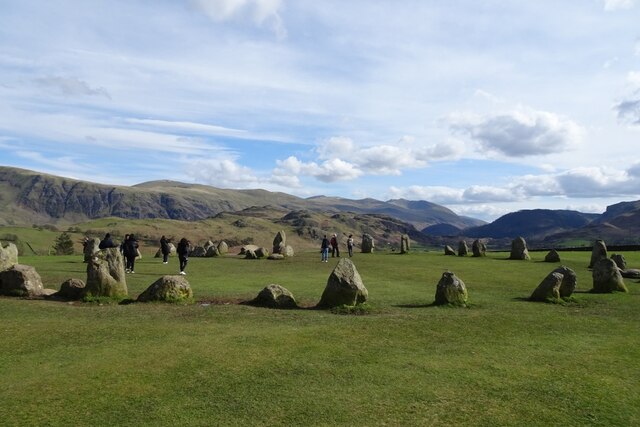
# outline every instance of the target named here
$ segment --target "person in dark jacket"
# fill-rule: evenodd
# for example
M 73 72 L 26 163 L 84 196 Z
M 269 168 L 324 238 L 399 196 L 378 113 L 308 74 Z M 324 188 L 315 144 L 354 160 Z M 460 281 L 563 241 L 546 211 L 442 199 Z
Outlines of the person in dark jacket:
M 124 247 L 125 243 L 129 238 L 129 234 L 125 234 L 123 241 L 121 243 L 119 248 L 122 255 L 124 256 Z
M 126 262 L 126 267 L 125 272 L 131 273 L 135 273 L 134 268 L 135 260 L 138 254 L 138 250 L 139 246 L 138 242 L 132 233 L 128 238 L 123 244 L 123 252 Z
M 328 256 L 330 243 L 325 234 L 324 236 L 321 245 L 321 262 L 328 262 Z
M 118 246 L 112 241 L 110 233 L 106 233 L 104 238 L 100 241 L 99 245 L 99 249 L 104 249 L 116 247 Z
M 334 233 L 332 237 L 331 238 L 330 242 L 332 250 L 332 257 L 340 257 L 339 245 L 338 242 L 337 238 L 337 234 Z
M 163 264 L 168 264 L 168 256 L 169 258 L 170 250 L 169 243 L 165 236 L 163 235 L 160 240 L 161 251 L 163 256 Z
M 185 269 L 188 261 L 188 256 L 191 249 L 190 246 L 190 242 L 186 238 L 182 238 L 178 244 L 176 251 L 179 259 L 180 269 L 180 275 L 186 275 Z

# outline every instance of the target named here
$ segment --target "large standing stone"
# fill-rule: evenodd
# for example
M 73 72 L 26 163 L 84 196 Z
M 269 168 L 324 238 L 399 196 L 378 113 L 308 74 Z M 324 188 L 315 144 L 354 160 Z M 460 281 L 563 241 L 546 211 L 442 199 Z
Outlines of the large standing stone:
M 205 257 L 215 257 L 219 256 L 219 253 L 217 247 L 214 245 L 207 247 L 205 254 Z
M 263 247 L 259 247 L 255 252 L 255 254 L 257 257 L 258 258 L 265 258 L 269 256 L 269 250 Z
M 87 277 L 84 295 L 87 297 L 100 297 L 123 298 L 128 297 L 128 292 L 125 277 L 125 272 L 123 258 L 118 248 L 108 248 L 97 253 L 89 260 L 87 267 Z
M 84 263 L 88 263 L 95 253 L 96 253 L 100 250 L 99 248 L 100 238 L 88 238 L 83 244 L 83 249 Z
M 353 305 L 366 302 L 368 296 L 368 292 L 355 266 L 351 260 L 347 258 L 342 257 L 330 275 L 318 306 L 325 308 L 330 308 L 345 305 L 353 306 Z
M 623 269 L 625 270 L 620 270 L 621 275 L 623 278 L 636 279 L 640 279 L 640 269 Z
M 546 255 L 544 261 L 544 262 L 555 263 L 560 262 L 561 260 L 559 254 L 555 249 L 551 249 Z
M 588 268 L 593 268 L 599 260 L 607 258 L 607 250 L 605 242 L 602 240 L 596 240 L 593 245 L 590 263 Z
M 292 293 L 281 285 L 275 284 L 270 284 L 261 290 L 255 299 L 251 301 L 251 304 L 256 306 L 280 309 L 290 309 L 297 308 L 298 306 Z
M 511 253 L 509 259 L 514 260 L 531 260 L 528 251 L 526 242 L 523 237 L 518 237 L 512 241 Z
M 446 270 L 442 276 L 436 287 L 435 301 L 434 305 L 446 305 L 448 304 L 456 306 L 466 306 L 468 296 L 465 283 L 452 272 Z
M 486 255 L 486 251 L 487 249 L 485 244 L 478 239 L 476 239 L 472 244 L 472 249 L 473 257 L 485 257 Z
M 462 240 L 460 242 L 459 240 L 458 251 L 458 256 L 466 256 L 468 253 L 468 246 L 466 242 L 467 241 Z
M 244 252 L 243 253 L 245 257 L 245 259 L 258 259 L 258 257 L 256 253 L 256 250 L 249 248 L 245 248 Z
M 565 266 L 560 266 L 547 275 L 534 291 L 530 297 L 530 300 L 535 301 L 544 301 L 569 297 L 574 291 L 577 285 L 577 277 L 575 272 L 571 269 Z
M 191 300 L 193 297 L 193 292 L 187 280 L 183 276 L 171 275 L 164 275 L 148 287 L 143 293 L 138 296 L 137 301 L 142 302 L 160 301 L 165 302 L 183 302 Z
M 195 246 L 190 253 L 189 256 L 194 257 L 203 257 L 206 255 L 206 251 L 204 247 L 202 246 Z
M 41 296 L 44 292 L 44 287 L 40 276 L 34 267 L 26 265 L 16 264 L 10 268 L 0 272 L 0 295 L 27 297 Z
M 408 235 L 409 234 L 403 234 L 401 235 L 400 248 L 400 253 L 402 254 L 409 253 L 410 249 L 410 239 Z
M 456 254 L 455 250 L 450 246 L 449 245 L 445 245 L 444 250 L 444 255 L 453 256 L 457 255 Z
M 373 237 L 369 234 L 364 233 L 362 238 L 361 251 L 363 253 L 372 253 L 375 247 L 375 245 Z
M 246 255 L 247 250 L 248 251 L 252 251 L 255 252 L 259 247 L 256 245 L 249 244 L 241 247 L 240 250 L 239 255 Z
M 284 230 L 280 230 L 276 235 L 273 241 L 272 249 L 272 253 L 277 254 L 284 254 L 286 246 L 286 234 Z
M 611 258 L 621 270 L 625 270 L 627 265 L 625 257 L 621 254 L 612 254 Z
M 624 292 L 628 292 L 619 269 L 613 260 L 606 258 L 598 260 L 593 267 L 592 275 L 593 281 L 593 288 L 590 292 L 599 293 L 611 293 L 617 291 Z
M 0 243 L 0 271 L 9 269 L 18 263 L 18 250 L 16 245 L 12 243 Z
M 220 255 L 224 255 L 228 253 L 229 250 L 228 245 L 225 241 L 220 241 L 217 246 L 218 252 Z
M 81 299 L 84 293 L 85 287 L 85 282 L 80 279 L 72 278 L 67 280 L 61 284 L 60 289 L 55 296 L 69 300 L 77 300 Z

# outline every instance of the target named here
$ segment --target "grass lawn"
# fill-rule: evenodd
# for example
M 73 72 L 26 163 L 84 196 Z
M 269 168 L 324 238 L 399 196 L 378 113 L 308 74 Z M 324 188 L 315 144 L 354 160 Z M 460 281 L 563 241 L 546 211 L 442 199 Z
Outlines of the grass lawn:
M 590 252 L 561 252 L 562 263 L 575 270 L 579 281 L 574 303 L 564 305 L 524 301 L 556 264 L 541 263 L 546 253 L 534 252 L 532 261 L 507 261 L 507 253 L 490 253 L 487 258 L 447 257 L 438 252 L 415 251 L 404 256 L 392 253 L 355 254 L 354 261 L 369 292 L 370 314 L 358 316 L 306 309 L 282 311 L 239 305 L 234 302 L 252 298 L 267 284 L 278 283 L 289 289 L 304 306 L 317 303 L 336 259 L 321 264 L 318 252 L 301 253 L 285 261 L 245 260 L 233 255 L 220 258 L 190 258 L 187 277 L 199 302 L 192 305 L 146 304 L 108 305 L 0 298 L 0 422 L 4 425 L 352 425 L 603 425 L 640 425 L 640 283 L 626 279 L 630 293 L 599 295 L 586 293 L 591 287 Z M 86 278 L 81 256 L 23 256 L 19 263 L 36 266 L 46 286 L 55 289 L 68 277 Z M 440 274 L 449 268 L 467 284 L 471 308 L 431 307 Z M 136 263 L 136 274 L 127 276 L 130 296 L 134 298 L 161 275 L 177 273 L 177 259 L 172 258 L 168 266 L 147 255 Z M 640 252 L 624 253 L 630 267 L 640 268 Z

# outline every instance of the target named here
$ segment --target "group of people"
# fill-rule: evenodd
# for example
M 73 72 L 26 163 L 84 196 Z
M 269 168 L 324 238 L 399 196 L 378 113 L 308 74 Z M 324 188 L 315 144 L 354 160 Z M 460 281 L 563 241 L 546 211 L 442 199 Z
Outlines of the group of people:
M 136 258 L 140 257 L 139 244 L 137 240 L 133 234 L 126 234 L 123 242 L 119 245 L 120 251 L 125 259 L 125 273 L 135 274 L 134 267 Z M 340 251 L 337 233 L 334 233 L 329 240 L 325 234 L 321 244 L 321 262 L 328 262 L 329 254 L 331 248 L 332 257 L 340 257 Z M 189 254 L 191 251 L 191 242 L 183 237 L 179 242 L 176 248 L 176 252 L 179 260 L 179 274 L 186 275 L 185 271 L 188 261 Z M 162 255 L 162 260 L 163 264 L 168 264 L 168 259 L 171 252 L 170 241 L 163 235 L 160 240 L 160 248 Z M 105 237 L 99 242 L 99 249 L 118 247 L 112 240 L 110 233 L 106 233 Z M 347 241 L 347 246 L 349 258 L 353 256 L 353 248 L 354 244 L 353 235 L 349 234 Z
M 329 240 L 326 235 L 324 235 L 321 245 L 321 262 L 328 262 L 329 253 L 329 249 L 331 249 L 332 257 L 340 257 L 340 251 L 339 246 L 338 237 L 335 232 Z M 347 241 L 347 246 L 349 257 L 353 257 L 353 247 L 354 243 L 352 234 L 349 234 Z
M 179 242 L 176 248 L 176 252 L 178 256 L 179 262 L 179 267 L 180 271 L 179 274 L 186 275 L 185 271 L 188 261 L 189 254 L 191 251 L 191 242 L 183 237 Z M 163 264 L 168 264 L 168 259 L 171 252 L 170 241 L 163 234 L 160 240 L 160 249 L 162 254 L 163 260 Z
M 135 259 L 140 257 L 139 244 L 134 234 L 126 234 L 124 239 L 120 245 L 114 243 L 110 233 L 106 233 L 104 237 L 99 244 L 99 249 L 114 248 L 118 247 L 125 260 L 125 273 L 134 274 Z M 179 260 L 180 275 L 186 275 L 185 269 L 188 261 L 188 257 L 191 250 L 191 243 L 186 238 L 182 238 L 178 244 L 176 250 Z M 171 251 L 168 239 L 163 235 L 160 240 L 160 247 L 163 258 L 163 264 L 168 264 L 168 258 Z

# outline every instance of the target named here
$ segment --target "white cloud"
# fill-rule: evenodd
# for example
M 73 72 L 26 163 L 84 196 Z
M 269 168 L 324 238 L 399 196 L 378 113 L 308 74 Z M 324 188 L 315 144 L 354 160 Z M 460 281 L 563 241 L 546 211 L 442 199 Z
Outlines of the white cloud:
M 625 122 L 635 125 L 640 125 L 640 90 L 634 94 L 634 96 L 615 105 L 614 108 L 617 114 L 619 120 Z
M 299 175 L 305 175 L 314 177 L 319 180 L 326 183 L 341 181 L 346 181 L 355 179 L 362 175 L 362 171 L 357 168 L 354 164 L 336 158 L 327 160 L 319 164 L 314 162 L 302 162 L 293 155 L 284 160 L 277 160 L 277 166 L 273 172 L 275 182 L 295 182 L 294 176 Z
M 633 0 L 604 0 L 604 11 L 611 11 L 629 9 L 634 7 L 635 1 Z
M 129 118 L 124 121 L 127 123 L 138 125 L 143 125 L 151 127 L 156 127 L 166 129 L 207 134 L 216 135 L 235 136 L 242 137 L 247 134 L 247 131 L 238 129 L 229 128 L 221 126 L 183 121 L 173 121 L 150 119 L 141 119 Z
M 508 188 L 501 188 L 489 186 L 481 186 L 475 185 L 466 189 L 463 193 L 463 199 L 467 202 L 508 202 L 521 200 L 522 196 Z
M 521 109 L 507 113 L 484 116 L 476 116 L 457 114 L 451 116 L 451 129 L 469 134 L 471 138 L 479 143 L 482 149 L 500 153 L 510 157 L 519 157 L 550 154 L 563 152 L 571 149 L 582 141 L 584 131 L 579 125 L 568 119 L 552 113 L 527 109 Z
M 423 186 L 414 185 L 404 188 L 392 186 L 389 190 L 389 198 L 393 199 L 402 198 L 410 200 L 426 200 L 434 203 L 445 204 L 457 204 L 463 202 L 463 198 L 464 190 L 450 187 L 440 186 Z
M 181 160 L 186 170 L 186 174 L 192 178 L 197 182 L 205 183 L 216 187 L 227 188 L 255 188 L 260 186 L 261 181 L 251 169 L 237 163 L 233 158 L 223 158 L 200 159 L 186 158 Z
M 590 168 L 579 167 L 556 174 L 538 175 L 529 175 L 513 178 L 510 183 L 502 187 L 473 185 L 465 189 L 437 186 L 409 186 L 404 188 L 394 186 L 389 189 L 390 198 L 403 198 L 411 200 L 425 200 L 446 205 L 485 204 L 495 203 L 500 204 L 536 199 L 563 198 L 634 197 L 640 197 L 640 163 L 636 163 L 627 170 L 620 170 L 594 167 Z
M 640 88 L 640 71 L 632 71 L 627 74 L 627 80 L 631 85 L 635 87 Z
M 240 19 L 249 16 L 257 26 L 268 26 L 276 35 L 279 39 L 283 39 L 287 33 L 279 12 L 282 6 L 282 0 L 192 0 L 192 3 L 212 19 L 219 22 L 235 19 Z

